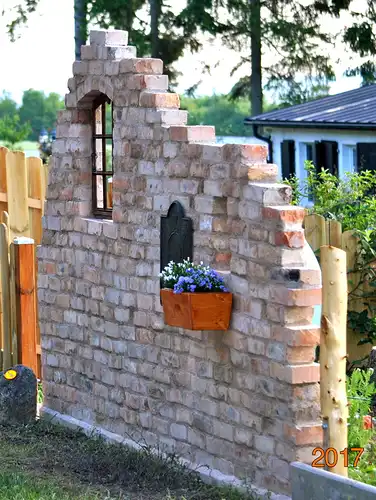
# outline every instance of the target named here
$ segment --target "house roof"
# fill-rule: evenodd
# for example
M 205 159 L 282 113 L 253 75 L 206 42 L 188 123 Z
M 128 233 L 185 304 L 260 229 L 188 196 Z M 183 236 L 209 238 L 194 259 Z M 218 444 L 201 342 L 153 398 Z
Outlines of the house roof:
M 245 124 L 282 127 L 354 129 L 372 129 L 376 130 L 376 84 L 373 84 L 349 91 L 319 99 L 313 101 L 298 105 L 265 113 L 257 116 L 250 117 L 245 119 Z

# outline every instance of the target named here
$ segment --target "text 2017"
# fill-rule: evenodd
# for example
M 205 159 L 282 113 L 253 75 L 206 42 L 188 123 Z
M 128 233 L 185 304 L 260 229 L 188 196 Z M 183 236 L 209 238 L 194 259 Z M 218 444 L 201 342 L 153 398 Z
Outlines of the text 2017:
M 358 464 L 359 460 L 364 451 L 364 448 L 346 448 L 339 452 L 334 448 L 331 447 L 326 449 L 326 450 L 320 447 L 316 447 L 311 454 L 318 457 L 312 462 L 312 467 L 322 468 L 326 467 L 331 468 L 337 466 L 339 460 L 343 460 L 344 466 L 348 468 L 349 464 L 349 453 L 354 452 L 356 453 L 353 464 L 350 464 L 355 468 Z M 322 459 L 324 462 L 322 463 Z

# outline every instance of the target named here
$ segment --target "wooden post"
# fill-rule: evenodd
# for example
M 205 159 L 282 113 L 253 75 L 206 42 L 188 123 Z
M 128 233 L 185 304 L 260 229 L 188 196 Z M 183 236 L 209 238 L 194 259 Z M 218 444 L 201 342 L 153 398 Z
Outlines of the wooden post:
M 36 376 L 38 371 L 37 354 L 36 327 L 36 302 L 35 271 L 35 257 L 34 240 L 30 238 L 21 237 L 14 240 L 14 247 L 16 278 L 17 327 L 18 362 L 32 369 Z
M 324 434 L 327 447 L 335 449 L 329 458 L 329 462 L 336 462 L 336 466 L 329 468 L 331 472 L 347 477 L 348 468 L 344 465 L 344 457 L 339 453 L 348 447 L 348 433 L 347 429 L 348 413 L 346 386 L 347 332 L 347 277 L 346 254 L 343 250 L 330 246 L 322 246 L 320 253 L 320 260 L 322 272 L 322 308 L 320 354 L 320 376 L 321 408 L 324 424 L 328 424 Z M 338 459 L 332 456 L 336 453 L 338 454 Z
M 3 223 L 0 226 L 0 253 L 1 275 L 1 287 L 2 309 L 2 328 L 3 340 L 2 344 L 3 350 L 3 364 L 2 369 L 5 370 L 9 369 L 12 365 L 12 346 L 11 335 L 10 312 L 10 293 L 9 270 L 9 253 L 8 230 L 7 226 Z

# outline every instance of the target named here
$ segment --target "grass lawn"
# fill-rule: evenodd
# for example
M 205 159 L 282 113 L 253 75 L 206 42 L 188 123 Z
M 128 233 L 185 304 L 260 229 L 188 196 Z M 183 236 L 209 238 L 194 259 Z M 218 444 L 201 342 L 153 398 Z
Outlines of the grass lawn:
M 203 484 L 196 474 L 182 467 L 173 456 L 164 461 L 152 455 L 149 450 L 135 451 L 120 445 L 106 443 L 101 439 L 87 437 L 81 433 L 39 421 L 32 425 L 19 427 L 0 427 L 0 500 L 150 500 L 255 500 L 259 498 L 253 494 L 244 494 L 228 488 L 220 488 Z

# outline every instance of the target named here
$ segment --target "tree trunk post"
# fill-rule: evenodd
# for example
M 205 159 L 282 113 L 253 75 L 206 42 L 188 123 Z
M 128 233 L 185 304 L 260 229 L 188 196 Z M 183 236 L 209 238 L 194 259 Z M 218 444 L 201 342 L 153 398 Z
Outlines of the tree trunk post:
M 250 19 L 251 41 L 251 114 L 254 116 L 261 114 L 263 109 L 262 75 L 262 45 L 261 38 L 262 34 L 261 25 L 261 0 L 249 0 L 250 8 Z
M 81 46 L 86 44 L 87 38 L 87 0 L 74 0 L 74 11 L 75 45 L 75 59 L 80 61 L 81 57 Z
M 346 252 L 332 246 L 322 246 L 320 250 L 320 260 L 322 272 L 322 307 L 320 353 L 320 378 L 321 408 L 324 427 L 324 439 L 325 447 L 334 449 L 326 461 L 336 464 L 328 469 L 332 472 L 347 477 L 348 471 L 345 462 L 345 457 L 340 453 L 348 447 L 348 432 L 347 428 L 348 416 L 348 409 L 346 387 L 347 334 L 347 275 Z
M 159 0 L 149 0 L 150 6 L 150 10 L 151 22 L 150 26 L 151 30 L 151 58 L 159 58 L 159 21 L 160 7 Z

